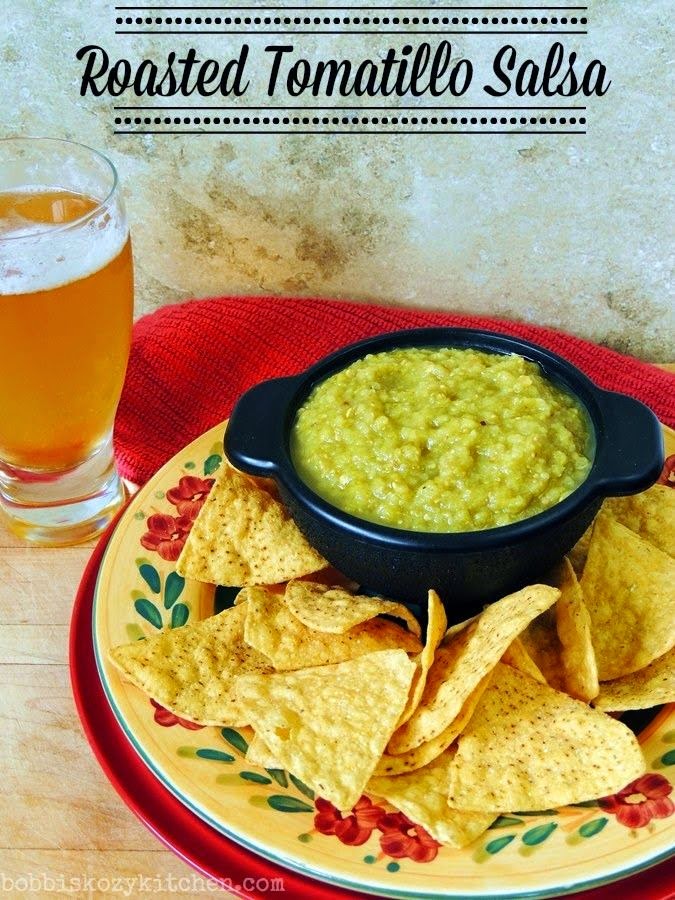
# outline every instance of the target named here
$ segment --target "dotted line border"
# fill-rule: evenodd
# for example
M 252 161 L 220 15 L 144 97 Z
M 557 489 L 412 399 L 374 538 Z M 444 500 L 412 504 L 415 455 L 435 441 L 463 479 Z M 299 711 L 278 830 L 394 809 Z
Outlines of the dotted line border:
M 333 16 L 296 17 L 266 16 L 228 16 L 224 17 L 182 16 L 128 17 L 116 16 L 116 25 L 144 25 L 149 26 L 176 25 L 195 26 L 204 25 L 242 25 L 246 26 L 273 25 L 449 25 L 588 25 L 587 16 L 484 16 L 480 17 L 418 16 Z
M 383 116 L 264 116 L 196 116 L 115 117 L 114 122 L 115 126 L 126 125 L 201 125 L 207 126 L 234 125 L 275 125 L 384 125 L 388 126 L 405 125 L 441 126 L 470 125 L 578 125 L 583 126 L 587 124 L 587 117 L 565 116 L 520 116 L 411 116 L 407 115 Z

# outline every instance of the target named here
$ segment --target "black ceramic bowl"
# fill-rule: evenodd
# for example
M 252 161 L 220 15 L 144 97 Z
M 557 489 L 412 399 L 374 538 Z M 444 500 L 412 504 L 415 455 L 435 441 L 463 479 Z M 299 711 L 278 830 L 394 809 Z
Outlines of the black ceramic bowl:
M 593 519 L 603 498 L 643 491 L 656 480 L 663 464 L 663 443 L 659 421 L 645 405 L 625 395 L 602 390 L 572 364 L 540 346 L 513 337 L 474 329 L 428 328 L 389 333 L 353 344 L 323 359 L 300 375 L 265 381 L 246 392 L 235 405 L 225 437 L 225 452 L 234 465 L 247 473 L 273 477 L 292 516 L 311 544 L 334 566 L 366 588 L 409 603 L 425 602 L 429 587 L 438 591 L 452 620 L 460 620 L 491 600 L 538 580 L 570 550 Z M 463 347 L 504 354 L 516 353 L 539 364 L 543 374 L 575 396 L 588 413 L 595 450 L 589 476 L 572 494 L 546 511 L 509 525 L 465 533 L 431 533 L 403 530 L 366 521 L 339 510 L 311 490 L 296 474 L 289 451 L 289 436 L 297 411 L 317 383 L 366 354 L 404 347 Z

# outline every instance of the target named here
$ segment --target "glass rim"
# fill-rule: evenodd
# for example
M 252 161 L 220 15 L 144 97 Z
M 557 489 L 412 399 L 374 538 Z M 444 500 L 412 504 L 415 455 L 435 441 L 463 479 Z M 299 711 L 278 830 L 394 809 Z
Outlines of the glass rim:
M 103 200 L 97 201 L 95 207 L 73 220 L 51 227 L 47 230 L 31 234 L 7 235 L 0 234 L 0 242 L 11 241 L 35 240 L 46 235 L 60 234 L 73 228 L 79 227 L 98 214 L 107 206 L 115 194 L 119 186 L 119 177 L 115 165 L 104 153 L 84 143 L 63 138 L 56 138 L 41 136 L 22 136 L 16 135 L 0 138 L 0 148 L 11 143 L 64 145 L 86 150 L 103 162 L 107 167 L 112 175 L 112 185 Z

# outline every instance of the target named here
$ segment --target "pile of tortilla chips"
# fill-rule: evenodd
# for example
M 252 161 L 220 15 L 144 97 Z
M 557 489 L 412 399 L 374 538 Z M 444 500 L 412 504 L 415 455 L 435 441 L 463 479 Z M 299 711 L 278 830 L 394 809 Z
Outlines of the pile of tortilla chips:
M 443 604 L 434 590 L 429 590 L 426 634 L 422 643 L 420 625 L 405 605 L 359 594 L 340 584 L 326 584 L 326 563 L 303 539 L 268 480 L 251 478 L 224 464 L 176 565 L 187 578 L 242 587 L 234 606 L 208 619 L 112 650 L 109 656 L 125 677 L 178 716 L 204 725 L 251 726 L 255 733 L 246 757 L 251 764 L 290 771 L 343 812 L 352 809 L 364 791 L 385 800 L 425 828 L 438 841 L 458 848 L 469 844 L 503 812 L 537 810 L 591 800 L 616 792 L 645 771 L 645 761 L 633 732 L 608 712 L 646 707 L 675 700 L 675 491 L 659 484 L 638 497 L 607 501 L 589 532 L 546 584 L 531 585 L 490 605 L 470 621 L 449 628 Z

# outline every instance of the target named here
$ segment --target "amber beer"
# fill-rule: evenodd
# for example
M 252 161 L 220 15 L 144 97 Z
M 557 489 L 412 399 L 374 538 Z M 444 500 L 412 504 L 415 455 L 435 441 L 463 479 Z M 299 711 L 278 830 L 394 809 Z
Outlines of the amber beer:
M 0 140 L 0 512 L 19 535 L 50 545 L 83 540 L 102 530 L 124 499 L 124 489 L 112 459 L 112 428 L 129 354 L 133 307 L 133 278 L 130 239 L 115 169 L 107 158 L 89 148 L 66 141 L 16 138 Z
M 45 272 L 41 279 L 29 271 L 0 281 L 0 332 L 2 343 L 0 362 L 0 458 L 20 469 L 61 470 L 78 464 L 94 450 L 110 429 L 123 382 L 129 349 L 133 298 L 133 278 L 130 241 L 127 236 L 122 246 L 103 248 L 98 269 L 90 272 L 78 257 L 64 267 L 63 283 L 50 284 L 55 279 Z M 67 224 L 95 210 L 99 203 L 95 199 L 62 190 L 40 189 L 23 192 L 0 192 L 0 234 L 5 238 L 47 234 L 50 227 Z

